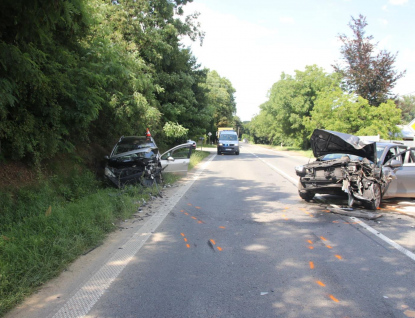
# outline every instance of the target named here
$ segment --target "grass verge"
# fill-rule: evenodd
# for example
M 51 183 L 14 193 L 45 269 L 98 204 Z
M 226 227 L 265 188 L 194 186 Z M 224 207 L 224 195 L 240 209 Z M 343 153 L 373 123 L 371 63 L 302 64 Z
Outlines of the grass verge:
M 143 188 L 139 186 L 130 186 L 121 190 L 103 187 L 88 170 L 83 169 L 76 165 L 68 174 L 68 168 L 64 173 L 42 180 L 35 185 L 0 191 L 0 318 L 43 284 L 60 273 L 79 256 L 102 242 L 108 233 L 116 229 L 118 221 L 126 219 L 136 212 L 140 204 L 142 198 L 146 200 L 157 193 L 156 187 L 150 188 Z M 189 168 L 190 170 L 207 156 L 209 152 L 196 151 L 192 155 Z M 179 179 L 174 176 L 166 176 L 166 183 L 173 183 Z

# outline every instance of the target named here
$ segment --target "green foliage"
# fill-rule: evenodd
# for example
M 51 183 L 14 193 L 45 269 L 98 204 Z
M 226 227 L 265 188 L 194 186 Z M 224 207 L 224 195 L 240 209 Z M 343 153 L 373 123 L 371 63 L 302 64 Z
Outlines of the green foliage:
M 378 135 L 387 140 L 391 135 L 399 132 L 396 125 L 400 123 L 401 112 L 392 100 L 382 103 L 377 107 L 371 106 L 367 100 L 359 96 L 346 93 L 342 90 L 338 74 L 328 74 L 315 66 L 307 66 L 304 72 L 296 71 L 295 77 L 282 73 L 280 81 L 274 84 L 269 95 L 269 100 L 260 107 L 262 111 L 246 126 L 256 143 L 293 146 L 305 149 L 309 147 L 309 138 L 315 128 L 337 131 L 357 135 Z
M 205 151 L 195 150 L 192 154 L 190 158 L 189 169 L 190 170 L 192 169 L 200 162 L 210 154 L 210 152 Z
M 74 259 L 100 243 L 110 231 L 113 231 L 118 220 L 130 217 L 137 210 L 137 202 L 143 198 L 148 199 L 150 192 L 144 190 L 140 187 L 130 187 L 121 192 L 113 189 L 98 189 L 95 178 L 92 174 L 74 170 L 74 178 L 59 176 L 43 182 L 34 188 L 25 187 L 14 193 L 7 191 L 0 192 L 0 251 L 0 316 L 10 309 L 41 285 L 64 270 Z
M 261 120 L 264 124 L 271 123 L 271 126 L 261 128 L 268 137 L 275 137 L 272 140 L 278 144 L 281 143 L 308 148 L 308 133 L 304 125 L 304 118 L 310 117 L 316 99 L 319 92 L 326 89 L 337 86 L 339 82 L 337 74 L 327 74 L 320 68 L 315 65 L 306 67 L 305 71 L 295 71 L 295 76 L 288 75 L 284 73 L 281 76 L 280 80 L 273 85 L 269 94 L 269 100 L 261 106 L 261 110 L 273 117 L 263 115 Z
M 215 71 L 209 71 L 206 82 L 203 86 L 207 91 L 208 106 L 213 113 L 214 127 L 213 127 L 215 131 L 217 127 L 226 127 L 233 126 L 234 122 L 233 117 L 236 112 L 236 106 L 234 94 L 235 90 L 232 86 L 231 82 L 228 79 L 220 77 L 220 75 Z
M 163 128 L 164 132 L 167 137 L 173 137 L 178 138 L 187 135 L 188 131 L 189 130 L 185 128 L 177 123 L 167 122 L 164 126 Z
M 415 117 L 415 96 L 413 95 L 406 95 L 401 98 L 401 99 L 397 100 L 397 104 L 400 109 L 401 109 L 402 113 L 401 120 L 402 118 L 402 123 L 407 124 L 412 121 Z
M 314 109 L 311 112 L 311 117 L 306 118 L 304 123 L 310 136 L 315 128 L 337 131 L 357 135 L 379 135 L 384 139 L 389 138 L 390 134 L 398 133 L 399 131 L 396 125 L 400 123 L 400 111 L 391 99 L 386 103 L 379 104 L 379 107 L 370 106 L 368 101 L 359 96 L 357 97 L 353 95 L 344 93 L 339 87 L 335 89 L 321 92 L 316 100 Z
M 91 0 L 73 0 L 53 2 L 19 0 L 15 1 L 7 0 L 0 5 L 0 140 L 4 157 L 16 160 L 26 159 L 37 163 L 58 153 L 72 151 L 78 143 L 92 141 L 105 145 L 121 135 L 142 135 L 148 126 L 161 143 L 165 137 L 163 127 L 166 122 L 176 122 L 188 130 L 190 135 L 204 134 L 212 122 L 213 110 L 208 107 L 205 84 L 208 70 L 201 70 L 188 49 L 183 48 L 179 41 L 184 36 L 203 41 L 204 33 L 199 30 L 198 13 L 179 19 L 188 0 L 124 1 L 112 6 L 111 1 Z

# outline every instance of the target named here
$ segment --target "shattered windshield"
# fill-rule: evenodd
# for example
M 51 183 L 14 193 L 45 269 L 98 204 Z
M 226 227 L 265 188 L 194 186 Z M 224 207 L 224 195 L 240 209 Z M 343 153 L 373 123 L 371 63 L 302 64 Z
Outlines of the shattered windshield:
M 116 155 L 124 153 L 141 149 L 150 148 L 155 148 L 156 146 L 151 140 L 144 137 L 145 138 L 137 138 L 130 140 L 123 140 L 116 145 L 114 150 L 113 155 Z
M 354 155 L 347 154 L 341 153 L 332 153 L 334 154 L 329 154 L 319 158 L 323 161 L 337 159 L 347 156 L 353 161 L 355 161 L 359 160 L 359 161 L 363 160 L 363 157 L 358 156 Z

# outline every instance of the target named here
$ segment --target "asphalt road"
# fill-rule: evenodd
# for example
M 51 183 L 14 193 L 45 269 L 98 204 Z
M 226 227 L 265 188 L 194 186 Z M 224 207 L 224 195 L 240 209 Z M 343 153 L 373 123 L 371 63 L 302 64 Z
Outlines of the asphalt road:
M 341 204 L 342 198 L 322 197 L 315 202 L 308 203 L 298 198 L 294 165 L 306 163 L 308 159 L 244 144 L 239 156 L 213 154 L 198 172 L 138 228 L 95 257 L 83 273 L 73 273 L 71 288 L 55 290 L 43 298 L 23 306 L 10 317 L 112 317 L 387 317 L 415 317 L 415 258 L 414 219 L 411 213 L 399 212 L 399 206 L 392 201 L 383 205 L 383 217 L 374 221 L 369 221 L 331 213 L 325 208 L 330 201 Z

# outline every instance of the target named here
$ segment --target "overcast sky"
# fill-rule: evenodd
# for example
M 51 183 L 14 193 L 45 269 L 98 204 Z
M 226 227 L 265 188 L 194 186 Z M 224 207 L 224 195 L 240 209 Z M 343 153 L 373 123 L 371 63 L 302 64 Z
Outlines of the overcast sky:
M 415 93 L 415 0 L 251 0 L 193 0 L 192 4 L 185 5 L 185 15 L 196 11 L 201 13 L 199 19 L 206 34 L 202 48 L 197 42 L 191 45 L 192 52 L 202 66 L 218 72 L 220 76 L 229 79 L 236 90 L 237 114 L 243 121 L 250 120 L 254 115 L 259 113 L 259 105 L 267 100 L 267 94 L 272 85 L 279 80 L 282 72 L 293 74 L 295 70 L 304 71 L 306 65 L 316 64 L 327 72 L 333 72 L 331 65 L 340 60 L 340 43 L 337 39 L 338 34 L 343 33 L 351 37 L 351 30 L 348 26 L 352 16 L 356 18 L 361 14 L 367 17 L 366 35 L 374 35 L 374 42 L 379 42 L 378 47 L 398 54 L 396 62 L 396 70 L 400 71 L 407 70 L 406 76 L 398 81 L 394 92 L 400 95 Z

